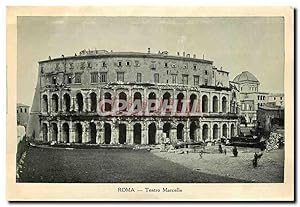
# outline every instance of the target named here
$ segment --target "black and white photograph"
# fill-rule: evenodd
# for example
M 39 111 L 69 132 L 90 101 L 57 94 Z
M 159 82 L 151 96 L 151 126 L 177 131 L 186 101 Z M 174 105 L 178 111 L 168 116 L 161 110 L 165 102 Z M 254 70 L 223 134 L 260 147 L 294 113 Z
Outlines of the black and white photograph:
M 292 72 L 292 68 L 287 69 L 286 36 L 286 18 L 280 15 L 226 16 L 152 16 L 66 15 L 62 16 L 56 15 L 18 15 L 16 25 L 17 60 L 16 79 L 16 120 L 15 183 L 20 184 L 72 184 L 77 183 L 104 184 L 126 184 L 115 187 L 115 193 L 180 193 L 184 191 L 179 184 L 284 184 L 286 180 L 286 157 L 288 152 L 286 145 L 295 137 L 288 137 L 286 119 L 287 96 L 285 84 L 286 70 Z M 161 184 L 158 186 L 131 187 L 135 183 Z

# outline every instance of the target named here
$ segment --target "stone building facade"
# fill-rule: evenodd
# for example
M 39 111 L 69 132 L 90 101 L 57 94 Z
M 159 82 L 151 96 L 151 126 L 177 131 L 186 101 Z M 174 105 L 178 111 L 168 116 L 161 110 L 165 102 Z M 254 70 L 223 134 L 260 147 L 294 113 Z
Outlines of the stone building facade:
M 239 122 L 239 99 L 238 92 L 229 83 L 228 72 L 215 68 L 212 61 L 201 59 L 187 55 L 170 56 L 166 51 L 155 54 L 148 49 L 148 53 L 124 52 L 109 52 L 104 50 L 82 51 L 77 55 L 45 60 L 39 62 L 39 108 L 40 134 L 35 138 L 45 142 L 53 141 L 69 143 L 116 144 L 158 144 L 162 142 L 162 137 L 168 137 L 173 142 L 181 141 L 192 142 L 210 142 L 222 137 L 229 138 L 237 135 Z M 117 106 L 121 99 L 129 103 L 127 107 L 114 113 L 109 113 L 114 105 L 102 104 L 102 100 L 108 100 Z M 173 112 L 160 113 L 163 100 L 170 104 L 176 101 L 176 105 Z M 129 109 L 135 101 L 140 101 L 143 110 L 136 114 L 130 114 Z M 155 101 L 156 110 L 150 110 L 149 100 Z M 187 103 L 185 113 L 182 114 L 183 101 Z

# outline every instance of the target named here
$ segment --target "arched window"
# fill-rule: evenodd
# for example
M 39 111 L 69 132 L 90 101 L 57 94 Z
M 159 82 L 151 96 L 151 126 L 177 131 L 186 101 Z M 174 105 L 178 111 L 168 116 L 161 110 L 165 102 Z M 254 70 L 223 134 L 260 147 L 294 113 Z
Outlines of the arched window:
M 213 112 L 218 112 L 218 100 L 217 96 L 214 96 L 213 99 Z
M 197 112 L 197 96 L 195 94 L 191 94 L 190 99 L 190 103 L 189 108 L 190 112 L 194 112 L 193 113 Z
M 70 105 L 71 99 L 69 95 L 69 94 L 65 93 L 67 94 L 64 94 L 63 99 L 64 106 L 63 104 L 64 108 L 64 111 L 69 112 L 70 110 Z
M 76 97 L 76 101 L 77 107 L 78 112 L 82 112 L 83 110 L 83 97 L 81 93 L 77 93 Z
M 119 93 L 119 104 L 118 104 L 120 112 L 121 111 L 127 111 L 127 96 L 124 92 L 120 92 L 122 93 Z
M 164 105 L 166 101 L 167 105 L 170 105 L 171 101 L 171 97 L 170 93 L 166 92 L 167 93 L 164 93 L 163 97 L 163 101 Z M 169 107 L 168 107 L 166 111 L 167 113 L 172 111 L 171 110 Z
M 142 96 L 140 92 L 136 92 L 135 94 L 134 92 L 134 103 L 132 104 L 135 104 L 134 110 L 138 110 L 138 106 L 142 107 Z
M 97 110 L 97 97 L 96 93 L 92 92 L 90 95 L 91 104 L 90 108 L 91 112 L 96 112 Z
M 223 97 L 222 100 L 222 112 L 225 113 L 227 112 L 227 101 L 226 97 Z
M 155 105 L 156 99 L 156 94 L 153 92 L 151 92 L 148 97 L 149 102 L 150 102 L 152 103 L 148 105 L 148 109 L 150 113 L 154 112 L 156 107 Z
M 57 94 L 53 94 L 52 97 L 52 111 L 54 112 L 58 112 L 58 99 L 59 99 Z
M 208 97 L 205 95 L 203 95 L 202 98 L 202 112 L 208 112 Z
M 177 96 L 177 110 L 175 111 L 180 112 L 182 111 L 183 104 L 183 101 L 181 101 L 185 98 L 184 97 L 183 93 L 179 93 Z
M 112 95 L 108 92 L 107 91 L 104 95 L 105 103 L 104 108 L 105 106 L 104 111 L 107 112 L 111 111 L 112 107 L 112 104 L 110 103 L 112 99 L 111 96 Z
M 42 99 L 43 101 L 42 102 L 42 106 L 43 112 L 48 112 L 48 96 L 47 95 L 43 95 Z

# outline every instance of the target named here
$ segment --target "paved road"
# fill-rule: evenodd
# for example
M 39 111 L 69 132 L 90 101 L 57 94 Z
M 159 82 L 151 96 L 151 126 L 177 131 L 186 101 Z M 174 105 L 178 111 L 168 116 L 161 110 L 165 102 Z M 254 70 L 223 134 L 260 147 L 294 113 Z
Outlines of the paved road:
M 123 183 L 130 183 L 134 182 L 141 183 L 153 183 L 157 182 L 162 183 L 190 183 L 195 182 L 201 183 L 214 182 L 212 183 L 244 182 L 244 181 L 231 178 L 208 174 L 197 172 L 180 165 L 156 156 L 149 152 L 142 150 L 116 149 L 76 149 L 72 150 L 62 149 L 44 149 L 31 147 L 28 151 L 25 159 L 23 171 L 20 175 L 20 182 L 38 182 L 55 183 L 69 182 L 108 183 L 116 182 Z

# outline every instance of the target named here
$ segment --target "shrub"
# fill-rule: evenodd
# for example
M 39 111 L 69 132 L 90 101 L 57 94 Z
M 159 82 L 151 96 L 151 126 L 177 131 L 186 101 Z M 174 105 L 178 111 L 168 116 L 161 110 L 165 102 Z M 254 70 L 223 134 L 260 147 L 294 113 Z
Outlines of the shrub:
M 26 136 L 24 136 L 21 141 L 17 144 L 17 148 L 16 159 L 17 163 L 18 163 L 23 153 L 28 149 L 29 145 L 29 141 L 28 141 Z

